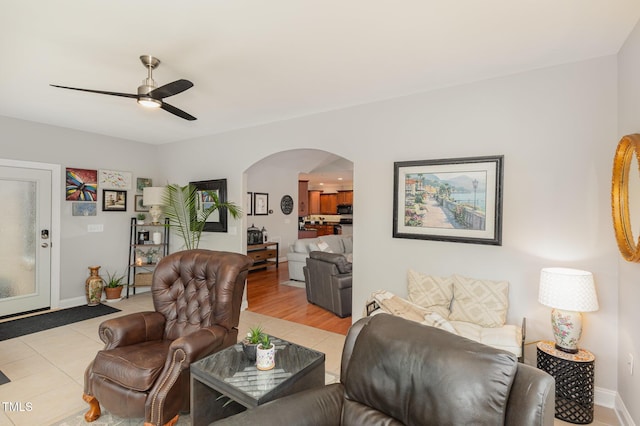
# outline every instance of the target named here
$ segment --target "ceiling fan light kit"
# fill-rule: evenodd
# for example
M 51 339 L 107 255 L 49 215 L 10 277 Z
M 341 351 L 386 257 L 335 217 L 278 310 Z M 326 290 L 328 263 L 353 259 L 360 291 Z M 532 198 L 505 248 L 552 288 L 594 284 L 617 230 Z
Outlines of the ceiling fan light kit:
M 137 102 L 144 107 L 149 108 L 160 108 L 162 105 L 162 101 L 146 96 L 142 97 L 142 96 L 138 98 Z
M 193 83 L 184 79 L 177 80 L 171 83 L 158 87 L 152 76 L 152 71 L 161 63 L 159 59 L 150 55 L 141 55 L 140 59 L 142 63 L 148 71 L 148 77 L 142 81 L 142 85 L 138 87 L 137 94 L 131 94 L 70 87 L 50 84 L 53 87 L 122 97 L 136 98 L 139 105 L 149 108 L 161 108 L 168 112 L 186 120 L 193 121 L 197 118 L 163 101 L 163 99 L 180 93 L 192 87 Z

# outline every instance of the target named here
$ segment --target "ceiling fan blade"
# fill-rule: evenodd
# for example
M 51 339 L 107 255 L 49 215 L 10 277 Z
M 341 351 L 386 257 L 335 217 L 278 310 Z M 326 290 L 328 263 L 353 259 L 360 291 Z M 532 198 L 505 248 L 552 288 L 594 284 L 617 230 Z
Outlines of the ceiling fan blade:
M 117 92 L 102 91 L 98 90 L 86 89 L 63 86 L 62 86 L 50 84 L 50 86 L 60 88 L 80 91 L 94 93 L 109 95 L 116 96 L 131 98 L 138 98 L 138 95 L 134 94 L 130 94 Z
M 189 81 L 184 79 L 180 79 L 162 86 L 153 90 L 147 94 L 155 99 L 161 99 L 175 95 L 180 93 L 192 87 L 193 87 L 193 83 Z
M 197 118 L 165 102 L 162 102 L 161 108 L 168 112 L 169 112 L 173 114 L 186 120 L 192 121 L 197 120 Z

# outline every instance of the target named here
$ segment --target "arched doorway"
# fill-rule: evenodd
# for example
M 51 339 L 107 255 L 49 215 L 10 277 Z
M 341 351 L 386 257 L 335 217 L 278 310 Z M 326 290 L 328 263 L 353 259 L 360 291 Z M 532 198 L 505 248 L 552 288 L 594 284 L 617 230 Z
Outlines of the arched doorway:
M 247 203 L 258 198 L 261 202 L 260 211 L 256 211 L 254 206 L 247 205 L 246 223 L 248 227 L 264 230 L 269 240 L 279 244 L 279 258 L 281 262 L 278 269 L 271 267 L 256 270 L 249 273 L 247 290 L 248 310 L 334 332 L 346 331 L 351 322 L 351 317 L 343 319 L 328 311 L 307 302 L 304 282 L 290 280 L 286 260 L 286 253 L 298 238 L 300 218 L 298 214 L 299 198 L 298 182 L 300 178 L 307 180 L 311 190 L 333 193 L 345 188 L 353 189 L 353 163 L 349 160 L 329 152 L 313 149 L 297 149 L 275 153 L 258 161 L 245 170 L 247 195 Z M 281 201 L 288 197 L 293 199 L 293 211 L 288 214 L 282 209 Z M 266 199 L 266 210 L 264 205 Z

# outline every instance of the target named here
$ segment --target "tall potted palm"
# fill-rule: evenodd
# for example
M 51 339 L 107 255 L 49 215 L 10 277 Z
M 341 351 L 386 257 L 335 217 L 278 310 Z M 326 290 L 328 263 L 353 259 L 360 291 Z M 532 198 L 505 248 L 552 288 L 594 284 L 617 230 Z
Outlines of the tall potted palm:
M 238 218 L 242 214 L 239 206 L 232 202 L 221 202 L 217 194 L 213 191 L 204 191 L 210 196 L 212 201 L 209 208 L 202 210 L 197 210 L 198 202 L 198 190 L 194 185 L 190 184 L 183 186 L 176 184 L 170 184 L 166 186 L 164 198 L 164 210 L 166 216 L 169 220 L 169 226 L 175 229 L 178 235 L 183 238 L 185 251 L 198 248 L 202 232 L 206 222 L 210 215 L 217 210 L 222 210 L 226 209 L 233 218 Z M 224 214 L 224 210 L 219 213 Z

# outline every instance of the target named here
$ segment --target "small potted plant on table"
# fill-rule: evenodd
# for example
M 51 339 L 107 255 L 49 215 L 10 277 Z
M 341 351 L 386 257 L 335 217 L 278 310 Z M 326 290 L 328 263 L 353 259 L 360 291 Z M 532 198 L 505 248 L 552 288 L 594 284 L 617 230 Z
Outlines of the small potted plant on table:
M 255 326 L 250 328 L 246 336 L 242 341 L 243 350 L 247 357 L 251 361 L 256 361 L 256 350 L 257 346 L 262 340 L 262 336 L 264 335 L 263 330 L 261 326 Z
M 256 368 L 259 370 L 269 370 L 275 367 L 275 347 L 268 334 L 263 334 L 260 342 L 257 347 L 256 356 Z
M 144 225 L 146 217 L 147 216 L 143 213 L 139 213 L 138 212 L 136 221 L 137 225 Z
M 113 301 L 120 300 L 123 287 L 124 275 L 117 275 L 117 273 L 113 273 L 107 272 L 107 279 L 105 283 L 105 287 L 106 297 L 107 301 Z

